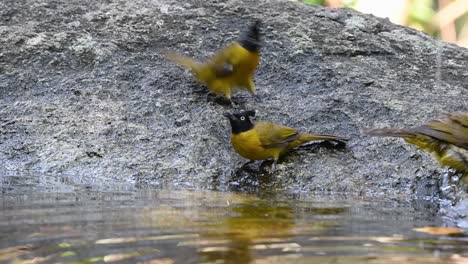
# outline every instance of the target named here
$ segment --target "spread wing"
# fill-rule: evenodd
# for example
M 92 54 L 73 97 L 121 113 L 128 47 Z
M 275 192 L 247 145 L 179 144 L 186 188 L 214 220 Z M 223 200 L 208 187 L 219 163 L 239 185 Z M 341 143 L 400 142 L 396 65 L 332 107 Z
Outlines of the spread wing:
M 261 142 L 264 147 L 283 147 L 288 145 L 292 141 L 298 138 L 299 134 L 295 129 L 288 127 L 280 125 L 267 122 L 257 122 L 255 125 L 255 130 L 256 130 Z
M 453 114 L 448 114 L 436 119 L 430 121 L 426 124 L 416 128 L 414 128 L 414 131 L 423 134 L 442 140 L 468 150 L 468 113 L 455 113 Z

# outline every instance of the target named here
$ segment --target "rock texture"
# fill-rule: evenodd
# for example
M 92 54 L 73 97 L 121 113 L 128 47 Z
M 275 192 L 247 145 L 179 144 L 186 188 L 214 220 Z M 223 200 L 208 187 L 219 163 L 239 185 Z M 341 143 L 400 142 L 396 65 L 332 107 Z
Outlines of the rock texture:
M 176 188 L 204 188 L 245 190 L 332 191 L 360 193 L 393 197 L 438 196 L 440 174 L 444 171 L 431 157 L 398 139 L 371 138 L 360 134 L 364 128 L 417 125 L 444 112 L 468 111 L 468 50 L 436 40 L 421 32 L 392 24 L 387 20 L 345 9 L 330 9 L 285 1 L 158 0 L 110 1 L 78 0 L 24 1 L 2 0 L 0 4 L 0 159 L 4 172 L 67 175 L 71 178 L 101 184 L 124 181 Z M 275 175 L 266 175 L 259 163 L 240 168 L 245 161 L 232 150 L 229 141 L 229 123 L 221 114 L 232 107 L 218 104 L 207 94 L 206 89 L 195 82 L 189 73 L 164 59 L 160 51 L 169 48 L 202 59 L 236 38 L 255 17 L 262 20 L 263 44 L 261 62 L 255 81 L 261 102 L 241 91 L 233 96 L 242 109 L 258 109 L 258 119 L 274 121 L 305 131 L 342 135 L 352 137 L 346 149 L 335 149 L 319 143 L 293 152 L 280 164 Z

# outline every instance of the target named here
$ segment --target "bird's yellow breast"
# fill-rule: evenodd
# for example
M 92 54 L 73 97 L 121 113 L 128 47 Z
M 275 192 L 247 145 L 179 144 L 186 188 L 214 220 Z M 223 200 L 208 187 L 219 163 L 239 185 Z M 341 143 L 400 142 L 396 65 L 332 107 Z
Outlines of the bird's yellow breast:
M 267 148 L 263 147 L 258 136 L 257 132 L 253 129 L 248 131 L 237 134 L 231 134 L 231 142 L 233 147 L 239 155 L 247 159 L 254 160 L 265 160 L 271 158 L 276 158 L 279 156 L 280 150 L 279 148 Z
M 256 69 L 259 63 L 259 52 L 252 52 L 247 50 L 238 44 L 236 44 L 232 46 L 233 50 L 232 55 L 235 62 L 238 62 L 237 75 L 249 74 L 253 74 L 253 73 Z
M 254 73 L 259 63 L 259 52 L 251 52 L 244 48 L 238 43 L 234 43 L 229 46 L 217 54 L 209 63 L 203 64 L 197 69 L 195 69 L 196 78 L 202 83 L 208 86 L 209 90 L 213 93 L 223 95 L 230 98 L 231 93 L 234 89 L 239 88 L 246 89 L 253 94 L 255 92 L 255 88 L 253 80 Z M 218 76 L 217 72 L 220 65 L 223 66 L 226 64 L 233 66 L 232 73 L 225 76 Z

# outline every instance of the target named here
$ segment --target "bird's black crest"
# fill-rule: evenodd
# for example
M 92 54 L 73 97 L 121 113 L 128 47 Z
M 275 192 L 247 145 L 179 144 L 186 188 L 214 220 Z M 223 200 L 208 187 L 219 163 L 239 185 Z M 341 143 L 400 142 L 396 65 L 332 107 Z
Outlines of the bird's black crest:
M 250 26 L 248 30 L 240 37 L 239 42 L 241 46 L 248 50 L 252 52 L 257 51 L 260 49 L 260 24 L 261 24 L 260 20 L 255 20 Z
M 253 110 L 249 110 L 247 111 L 241 111 L 233 113 L 226 112 L 226 113 L 222 114 L 229 119 L 231 126 L 233 135 L 234 134 L 236 134 L 244 132 L 253 129 L 254 125 L 250 119 L 249 117 L 254 117 L 256 112 Z

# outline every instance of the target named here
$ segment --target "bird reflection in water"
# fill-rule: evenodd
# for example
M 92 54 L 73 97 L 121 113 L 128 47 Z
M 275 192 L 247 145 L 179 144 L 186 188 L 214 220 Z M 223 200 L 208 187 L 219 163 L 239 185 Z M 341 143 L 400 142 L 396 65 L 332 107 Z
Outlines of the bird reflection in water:
M 219 247 L 214 246 L 199 249 L 199 253 L 203 262 L 214 263 L 223 260 L 223 263 L 248 263 L 255 259 L 253 256 L 253 251 L 256 247 L 267 246 L 270 242 L 281 243 L 294 235 L 292 230 L 295 225 L 294 218 L 294 213 L 291 207 L 286 205 L 275 205 L 266 201 L 251 200 L 241 204 L 235 205 L 232 209 L 233 215 L 222 220 L 216 227 L 216 231 L 201 234 L 202 237 L 213 239 L 219 238 L 229 240 L 229 243 Z

